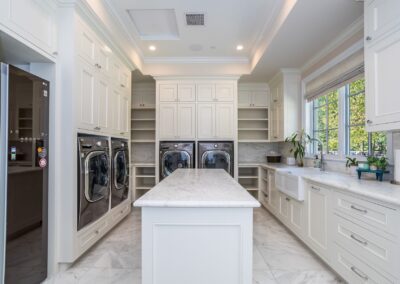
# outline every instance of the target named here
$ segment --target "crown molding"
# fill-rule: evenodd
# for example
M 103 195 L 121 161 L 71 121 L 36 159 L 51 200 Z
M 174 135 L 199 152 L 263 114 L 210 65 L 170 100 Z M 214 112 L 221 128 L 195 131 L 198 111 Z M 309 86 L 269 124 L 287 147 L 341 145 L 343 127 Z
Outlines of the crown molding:
M 172 76 L 168 75 L 166 76 L 156 76 L 153 78 L 157 81 L 162 81 L 169 80 L 167 81 L 176 80 L 186 80 L 190 81 L 199 80 L 213 81 L 218 80 L 236 80 L 236 81 L 241 77 L 237 75 L 225 76 L 227 75 L 218 76 L 220 75 L 212 76 Z
M 145 57 L 144 62 L 146 64 L 160 64 L 164 63 L 173 64 L 248 64 L 250 60 L 246 57 Z
M 307 62 L 303 65 L 300 69 L 302 73 L 316 64 L 325 57 L 341 45 L 347 40 L 349 39 L 364 28 L 364 21 L 363 16 L 361 16 L 355 21 L 342 33 L 337 37 L 323 49 Z

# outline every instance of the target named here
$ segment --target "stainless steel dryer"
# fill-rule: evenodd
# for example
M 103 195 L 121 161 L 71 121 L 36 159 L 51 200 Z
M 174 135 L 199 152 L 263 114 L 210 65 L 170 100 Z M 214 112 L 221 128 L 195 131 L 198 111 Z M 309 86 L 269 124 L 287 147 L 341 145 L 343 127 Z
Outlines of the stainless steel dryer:
M 194 168 L 195 164 L 195 142 L 160 142 L 160 154 L 159 158 L 160 168 L 160 181 L 173 173 L 172 172 L 179 168 Z
M 207 141 L 202 142 L 198 142 L 198 168 L 210 168 L 225 169 L 233 178 L 234 174 L 234 146 L 232 141 L 228 141 L 224 142 L 220 141 Z
M 110 185 L 110 170 L 109 147 L 109 142 L 107 137 L 78 134 L 78 172 L 79 176 L 78 199 L 78 230 L 95 221 L 109 211 Z
M 129 194 L 129 153 L 128 140 L 124 139 L 115 138 L 111 138 L 111 160 L 112 164 L 111 193 L 111 208 L 113 208 L 121 203 L 128 198 Z

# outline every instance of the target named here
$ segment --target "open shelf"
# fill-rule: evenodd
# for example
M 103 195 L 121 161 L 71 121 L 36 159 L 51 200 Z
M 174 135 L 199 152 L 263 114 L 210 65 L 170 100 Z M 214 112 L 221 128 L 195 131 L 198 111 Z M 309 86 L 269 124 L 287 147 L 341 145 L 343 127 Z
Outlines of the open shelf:
M 269 141 L 269 109 L 266 107 L 261 108 L 253 107 L 249 107 L 247 108 L 239 108 L 238 115 L 238 138 L 239 142 L 265 142 Z
M 132 142 L 130 143 L 155 143 L 155 140 L 151 139 L 145 140 L 139 140 L 135 139 L 130 141 Z
M 135 200 L 137 199 L 145 193 L 156 185 L 156 169 L 154 164 L 136 164 L 138 165 L 134 165 L 134 182 Z

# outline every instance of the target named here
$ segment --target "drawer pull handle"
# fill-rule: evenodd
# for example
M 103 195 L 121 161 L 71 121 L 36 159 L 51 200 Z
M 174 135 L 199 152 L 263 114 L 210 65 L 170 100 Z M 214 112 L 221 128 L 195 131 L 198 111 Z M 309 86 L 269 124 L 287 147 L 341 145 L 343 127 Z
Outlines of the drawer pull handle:
M 350 237 L 354 240 L 360 243 L 365 246 L 368 245 L 368 242 L 360 239 L 353 234 L 352 233 Z
M 365 214 L 369 212 L 368 211 L 364 209 L 357 208 L 356 206 L 352 205 L 351 204 L 351 209 L 361 212 Z
M 322 189 L 312 186 L 311 187 L 311 188 L 317 191 L 320 191 Z
M 354 266 L 352 266 L 351 269 L 353 272 L 365 281 L 369 280 L 368 279 L 368 276 L 363 273 L 360 271 Z
M 290 201 L 290 198 L 286 197 L 286 201 Z

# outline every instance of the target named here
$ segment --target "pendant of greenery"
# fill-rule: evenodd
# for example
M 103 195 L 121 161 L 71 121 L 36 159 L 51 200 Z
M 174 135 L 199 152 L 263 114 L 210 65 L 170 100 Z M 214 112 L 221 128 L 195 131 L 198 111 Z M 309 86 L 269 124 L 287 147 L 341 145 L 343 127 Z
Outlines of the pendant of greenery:
M 299 131 L 294 133 L 289 137 L 285 138 L 285 142 L 288 142 L 292 144 L 292 148 L 290 149 L 290 153 L 293 153 L 295 159 L 296 159 L 298 167 L 303 167 L 304 165 L 304 159 L 306 147 L 307 143 L 309 143 L 311 139 L 311 136 L 309 135 L 303 129 Z

